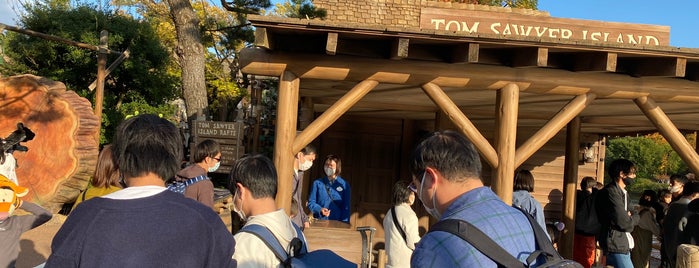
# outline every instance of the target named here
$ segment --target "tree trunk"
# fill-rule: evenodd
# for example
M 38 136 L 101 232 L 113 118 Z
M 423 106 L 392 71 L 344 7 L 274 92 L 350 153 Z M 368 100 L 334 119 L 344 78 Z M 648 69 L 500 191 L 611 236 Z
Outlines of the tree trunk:
M 206 115 L 206 108 L 208 104 L 205 80 L 205 52 L 202 44 L 199 29 L 199 21 L 195 12 L 189 0 L 166 0 L 170 8 L 170 12 L 176 31 L 178 42 L 176 50 L 182 71 L 182 85 L 183 95 L 186 103 L 187 113 L 192 120 Z
M 13 154 L 17 160 L 16 174 L 20 185 L 29 188 L 31 192 L 22 199 L 39 204 L 53 212 L 58 212 L 64 203 L 71 203 L 87 185 L 94 171 L 98 155 L 98 143 L 96 138 L 99 131 L 99 120 L 93 113 L 90 102 L 72 91 L 67 91 L 64 84 L 32 75 L 22 75 L 0 79 L 0 137 L 5 138 L 16 129 L 16 123 L 21 122 L 36 134 L 34 139 L 21 143 L 29 148 L 27 152 L 15 151 Z

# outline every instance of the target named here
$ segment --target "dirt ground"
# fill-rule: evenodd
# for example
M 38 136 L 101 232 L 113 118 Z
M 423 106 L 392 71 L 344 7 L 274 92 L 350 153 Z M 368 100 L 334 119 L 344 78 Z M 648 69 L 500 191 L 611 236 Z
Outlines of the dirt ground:
M 24 233 L 20 239 L 20 254 L 15 265 L 18 268 L 34 267 L 45 262 L 50 253 L 50 247 L 52 239 L 65 220 L 66 216 L 58 214 L 55 214 L 51 220 L 43 225 Z

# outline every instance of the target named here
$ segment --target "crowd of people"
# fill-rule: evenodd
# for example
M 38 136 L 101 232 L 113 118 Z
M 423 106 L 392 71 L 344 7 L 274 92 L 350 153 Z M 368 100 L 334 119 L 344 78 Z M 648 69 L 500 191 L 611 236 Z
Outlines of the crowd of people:
M 73 209 L 52 241 L 51 253 L 44 267 L 282 267 L 289 260 L 278 256 L 264 238 L 250 230 L 254 227 L 268 230 L 283 249 L 298 248 L 297 241 L 305 241 L 302 230 L 311 226 L 305 207 L 315 219 L 349 222 L 351 187 L 342 175 L 342 161 L 338 155 L 326 155 L 323 166 L 324 176 L 312 182 L 308 202 L 301 201 L 302 173 L 312 167 L 317 150 L 309 144 L 294 156 L 291 212 L 277 208 L 275 199 L 279 177 L 271 159 L 261 155 L 246 155 L 235 162 L 228 176 L 228 189 L 233 196 L 229 207 L 246 223 L 242 229 L 232 235 L 221 220 L 213 204 L 213 184 L 207 174 L 220 168 L 221 146 L 213 140 L 204 140 L 195 146 L 192 164 L 181 169 L 182 149 L 179 131 L 168 121 L 153 115 L 137 115 L 119 124 L 112 143 L 100 152 L 95 173 L 86 190 L 79 196 Z M 512 206 L 504 202 L 482 181 L 480 156 L 472 143 L 456 131 L 433 132 L 418 144 L 410 157 L 409 168 L 412 181 L 397 181 L 393 187 L 392 203 L 383 220 L 388 267 L 497 267 L 502 261 L 485 253 L 476 245 L 451 232 L 441 231 L 427 232 L 420 238 L 417 214 L 411 207 L 418 198 L 429 215 L 441 222 L 462 221 L 482 233 L 518 262 L 540 265 L 548 260 L 542 257 L 530 258 L 541 246 L 537 233 L 547 229 L 542 206 L 533 198 L 534 178 L 529 170 L 517 170 L 513 176 L 513 195 Z M 672 176 L 668 190 L 643 192 L 636 207 L 631 207 L 627 188 L 635 179 L 636 168 L 630 160 L 616 159 L 607 168 L 611 181 L 602 187 L 593 177 L 583 178 L 576 196 L 576 215 L 573 258 L 585 267 L 601 264 L 614 267 L 648 267 L 654 236 L 661 241 L 662 267 L 675 267 L 678 245 L 699 243 L 699 183 L 686 176 Z M 50 219 L 50 215 L 37 208 L 33 227 Z M 24 209 L 32 211 L 35 205 L 26 203 Z M 557 240 L 550 234 L 547 243 Z M 0 217 L 0 225 L 10 221 Z M 604 256 L 598 256 L 598 247 Z
M 689 222 L 691 218 L 699 219 L 693 206 L 689 206 L 699 195 L 699 183 L 693 180 L 693 174 L 671 176 L 668 189 L 654 190 L 649 189 L 643 191 L 636 206 L 632 208 L 627 186 L 634 182 L 636 175 L 636 167 L 632 162 L 624 159 L 618 159 L 611 162 L 607 170 L 612 181 L 601 188 L 595 186 L 595 179 L 590 177 L 583 178 L 576 196 L 576 224 L 574 242 L 574 259 L 585 267 L 592 267 L 596 264 L 611 267 L 649 267 L 654 241 L 660 241 L 660 268 L 676 268 L 677 248 L 682 244 L 692 244 L 697 245 L 697 241 L 691 239 L 693 229 L 699 229 L 699 222 Z M 699 206 L 698 200 L 694 205 Z M 597 247 L 602 253 L 598 254 Z

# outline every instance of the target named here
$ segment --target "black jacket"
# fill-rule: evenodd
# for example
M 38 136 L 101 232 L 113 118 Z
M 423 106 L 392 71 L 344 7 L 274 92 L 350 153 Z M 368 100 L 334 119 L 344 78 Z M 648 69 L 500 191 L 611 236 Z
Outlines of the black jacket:
M 603 189 L 599 191 L 596 200 L 596 206 L 597 214 L 601 227 L 600 231 L 597 238 L 603 251 L 607 253 L 630 253 L 629 241 L 626 232 L 631 232 L 638 220 L 629 215 L 630 208 L 628 195 L 625 202 L 623 190 L 615 181 L 606 185 Z

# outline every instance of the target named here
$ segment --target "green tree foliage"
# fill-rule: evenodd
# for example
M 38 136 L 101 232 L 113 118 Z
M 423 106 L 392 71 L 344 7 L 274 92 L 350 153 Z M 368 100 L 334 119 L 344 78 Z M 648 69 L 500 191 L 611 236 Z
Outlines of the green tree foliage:
M 687 165 L 683 162 L 677 154 L 665 140 L 658 133 L 645 136 L 610 138 L 607 143 L 605 163 L 607 166 L 612 161 L 616 159 L 623 158 L 632 161 L 636 165 L 638 178 L 642 178 L 654 180 L 659 176 L 663 175 L 681 173 L 686 173 L 688 169 Z
M 117 14 L 107 8 L 99 10 L 94 6 L 86 5 L 71 6 L 60 1 L 47 1 L 29 3 L 24 6 L 26 11 L 20 18 L 19 27 L 84 43 L 99 44 L 99 32 L 106 29 L 109 33 L 109 48 L 115 51 L 123 51 L 129 48 L 130 56 L 107 77 L 105 85 L 103 128 L 106 130 L 101 138 L 102 143 L 108 142 L 112 130 L 125 115 L 118 110 L 124 103 L 140 102 L 144 109 L 162 106 L 177 96 L 177 81 L 165 68 L 169 60 L 168 52 L 162 45 L 150 24 Z M 96 78 L 97 52 L 8 31 L 3 41 L 5 55 L 10 59 L 0 65 L 0 72 L 5 75 L 31 73 L 65 83 L 67 87 L 90 100 L 94 100 L 94 91 L 89 91 L 88 87 Z M 110 55 L 107 62 L 113 62 L 118 55 Z
M 286 17 L 292 18 L 311 19 L 317 18 L 324 19 L 327 15 L 327 11 L 324 9 L 317 8 L 313 5 L 311 1 L 307 0 L 287 0 L 283 3 L 279 3 L 275 5 L 275 9 L 270 13 L 270 15 Z

